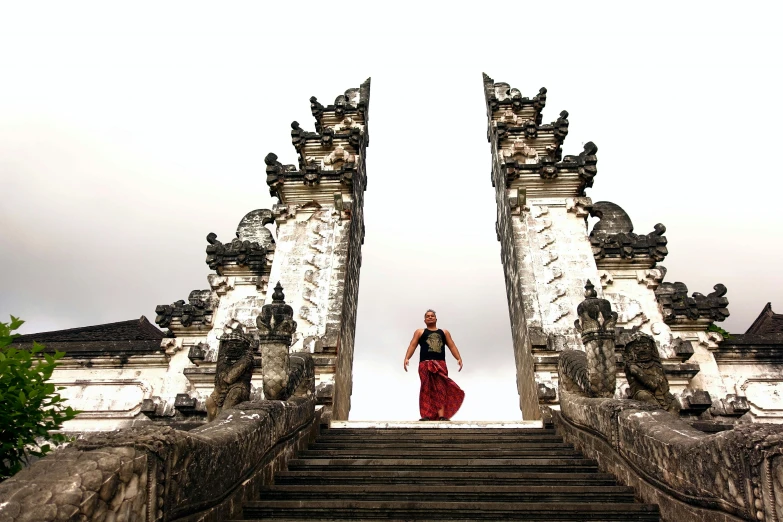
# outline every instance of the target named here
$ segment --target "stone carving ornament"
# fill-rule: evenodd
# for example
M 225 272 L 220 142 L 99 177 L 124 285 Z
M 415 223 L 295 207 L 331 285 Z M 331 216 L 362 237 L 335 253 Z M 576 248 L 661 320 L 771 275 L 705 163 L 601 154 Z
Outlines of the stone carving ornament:
M 261 274 L 266 264 L 266 256 L 267 252 L 264 246 L 255 241 L 243 240 L 239 238 L 234 238 L 230 243 L 224 244 L 218 240 L 216 233 L 209 233 L 206 239 L 209 244 L 206 248 L 207 257 L 206 262 L 210 269 L 214 270 L 220 275 L 222 275 L 222 269 L 226 266 L 232 264 L 239 266 L 245 266 L 256 273 Z
M 730 315 L 728 308 L 729 300 L 725 297 L 728 289 L 722 284 L 716 284 L 713 291 L 706 296 L 697 292 L 692 293 L 692 297 L 688 297 L 688 288 L 683 282 L 670 283 L 662 283 L 656 290 L 655 294 L 662 312 L 665 323 L 673 323 L 679 319 L 696 320 L 701 318 L 713 321 L 723 321 Z
M 654 404 L 672 413 L 678 414 L 680 408 L 679 404 L 669 390 L 669 384 L 653 338 L 646 334 L 636 331 L 631 336 L 625 347 L 623 356 L 624 360 L 624 369 L 629 388 L 631 399 Z
M 253 359 L 254 343 L 244 332 L 240 324 L 233 328 L 226 328 L 220 339 L 215 379 L 215 388 L 206 402 L 208 421 L 212 421 L 223 408 L 230 408 L 250 399 L 251 381 L 253 370 Z
M 615 342 L 615 326 L 619 315 L 612 310 L 610 302 L 605 299 L 598 298 L 593 284 L 588 279 L 585 286 L 585 300 L 578 305 L 577 312 L 579 319 L 575 321 L 575 328 L 580 333 L 585 349 L 590 390 L 590 395 L 596 397 L 613 397 L 615 393 L 616 381 Z
M 666 228 L 663 224 L 656 224 L 653 232 L 643 235 L 633 233 L 634 228 L 631 220 L 627 213 L 617 204 L 606 201 L 600 201 L 593 204 L 589 214 L 600 219 L 594 226 L 590 234 L 590 241 L 595 259 L 613 258 L 632 259 L 636 257 L 648 257 L 657 262 L 662 261 L 668 253 L 667 246 L 667 240 L 665 236 Z
M 289 371 L 289 350 L 293 334 L 296 330 L 297 324 L 293 319 L 293 310 L 291 306 L 286 304 L 282 286 L 278 281 L 274 290 L 272 303 L 264 305 L 261 313 L 256 320 L 259 336 L 259 343 L 262 359 L 262 370 L 264 395 L 267 400 L 280 399 L 286 399 L 282 395 L 288 387 Z
M 210 290 L 193 290 L 189 295 L 187 304 L 184 300 L 177 301 L 169 305 L 158 305 L 155 310 L 156 314 L 155 322 L 162 328 L 168 328 L 174 319 L 179 319 L 181 325 L 184 327 L 207 325 L 211 324 L 213 314 L 216 304 Z

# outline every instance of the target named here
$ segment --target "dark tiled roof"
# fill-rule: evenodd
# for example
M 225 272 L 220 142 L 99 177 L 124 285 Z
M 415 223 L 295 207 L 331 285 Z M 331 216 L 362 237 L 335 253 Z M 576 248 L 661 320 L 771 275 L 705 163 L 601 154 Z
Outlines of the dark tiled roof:
M 161 330 L 149 323 L 144 315 L 140 319 L 62 330 L 23 335 L 16 338 L 14 343 L 26 343 L 35 341 L 40 343 L 53 342 L 115 341 L 163 339 L 165 335 Z
M 161 350 L 160 345 L 165 334 L 150 323 L 145 316 L 138 319 L 106 324 L 30 334 L 20 336 L 14 339 L 13 346 L 20 347 L 29 347 L 34 341 L 44 345 L 47 351 L 62 351 L 69 354 L 86 356 L 129 354 L 143 352 L 156 352 Z
M 767 303 L 763 310 L 746 332 L 746 334 L 783 334 L 783 314 L 777 314 L 772 311 L 771 307 L 771 303 Z
M 720 344 L 719 348 L 714 354 L 717 361 L 722 362 L 746 362 L 750 361 L 783 363 L 783 333 L 753 334 L 736 334 L 726 338 Z

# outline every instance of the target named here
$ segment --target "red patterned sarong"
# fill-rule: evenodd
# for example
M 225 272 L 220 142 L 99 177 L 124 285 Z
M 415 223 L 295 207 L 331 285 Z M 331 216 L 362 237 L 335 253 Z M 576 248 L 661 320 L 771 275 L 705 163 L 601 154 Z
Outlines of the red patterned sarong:
M 420 362 L 418 370 L 421 381 L 420 398 L 420 417 L 426 419 L 435 420 L 439 418 L 439 409 L 443 406 L 445 418 L 450 419 L 460 408 L 464 399 L 464 391 L 452 380 L 448 376 L 446 362 L 438 360 L 426 360 Z

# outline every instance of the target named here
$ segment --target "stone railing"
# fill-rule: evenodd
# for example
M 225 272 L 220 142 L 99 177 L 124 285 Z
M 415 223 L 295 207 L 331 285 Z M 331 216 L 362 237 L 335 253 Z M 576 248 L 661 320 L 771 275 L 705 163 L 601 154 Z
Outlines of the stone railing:
M 164 426 L 149 425 L 116 431 L 91 434 L 40 460 L 0 485 L 0 522 L 72 520 L 91 521 L 220 521 L 241 517 L 241 504 L 263 485 L 271 483 L 274 472 L 285 467 L 288 459 L 315 437 L 319 423 L 315 410 L 313 359 L 309 355 L 297 354 L 291 360 L 290 388 L 294 395 L 289 400 L 246 402 L 222 411 L 213 422 L 187 432 Z
M 560 410 L 552 413 L 558 432 L 590 458 L 597 460 L 600 468 L 615 475 L 622 483 L 632 486 L 643 501 L 660 505 L 662 521 L 696 521 L 725 522 L 738 520 L 775 521 L 783 520 L 783 426 L 767 424 L 739 424 L 731 430 L 710 434 L 699 431 L 677 416 L 651 404 L 638 401 L 588 397 L 560 388 Z
M 578 307 L 579 318 L 575 326 L 580 333 L 586 353 L 575 349 L 561 352 L 558 363 L 560 411 L 550 411 L 560 434 L 588 457 L 596 460 L 602 470 L 613 474 L 624 484 L 634 487 L 637 497 L 659 506 L 662 520 L 674 522 L 726 522 L 740 519 L 775 522 L 783 520 L 783 425 L 763 424 L 737 424 L 730 430 L 709 434 L 698 430 L 678 415 L 679 406 L 670 390 L 653 338 L 640 332 L 633 332 L 623 351 L 624 371 L 629 384 L 629 395 L 639 400 L 615 399 L 614 325 L 617 317 L 606 300 L 598 298 L 589 280 L 586 285 L 585 300 Z

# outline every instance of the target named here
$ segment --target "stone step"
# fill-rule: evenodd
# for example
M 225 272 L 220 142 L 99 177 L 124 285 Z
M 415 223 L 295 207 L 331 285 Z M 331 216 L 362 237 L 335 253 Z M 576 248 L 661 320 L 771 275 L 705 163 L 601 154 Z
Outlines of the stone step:
M 430 420 L 422 421 L 415 419 L 400 421 L 341 421 L 332 419 L 329 423 L 329 429 L 371 429 L 378 430 L 423 429 L 505 429 L 523 429 L 527 430 L 547 428 L 551 429 L 553 425 L 545 425 L 542 420 L 488 421 L 469 421 L 465 420 L 437 421 Z
M 598 490 L 591 486 L 564 486 L 560 485 L 538 486 L 521 486 L 475 484 L 453 486 L 437 492 L 438 502 L 531 502 L 610 503 L 615 502 L 634 503 L 633 488 L 622 486 L 603 487 Z M 351 485 L 322 485 L 316 489 L 308 485 L 277 485 L 260 489 L 260 497 L 263 501 L 280 500 L 298 500 L 302 501 L 325 500 L 400 501 L 433 501 L 433 488 L 423 488 L 419 485 L 403 484 L 355 484 Z
M 376 519 L 423 520 L 507 520 L 586 521 L 590 520 L 613 521 L 659 521 L 658 508 L 653 505 L 633 503 L 575 503 L 559 502 L 553 503 L 495 502 L 383 501 L 328 500 L 303 502 L 302 501 L 251 501 L 244 505 L 245 520 L 262 520 L 280 517 L 289 520 L 371 520 Z
M 317 471 L 313 470 L 281 471 L 275 475 L 275 482 L 279 485 L 298 484 L 316 486 L 362 484 L 417 484 L 435 486 L 433 490 L 440 490 L 437 486 L 450 487 L 461 485 L 491 484 L 524 486 L 551 485 L 583 485 L 593 487 L 616 485 L 616 480 L 611 474 L 596 472 L 583 473 L 579 472 L 527 472 L 523 471 L 501 472 L 470 470 L 453 471 L 440 469 L 436 471 L 420 470 L 400 470 L 396 471 L 382 470 Z
M 404 441 L 388 441 L 367 440 L 359 442 L 344 442 L 340 441 L 330 442 L 324 442 L 318 441 L 309 445 L 308 449 L 313 451 L 364 448 L 371 449 L 401 448 L 442 449 L 472 451 L 483 448 L 502 449 L 573 449 L 573 445 L 557 441 L 547 442 L 526 442 L 510 441 L 499 444 L 488 445 L 484 442 L 467 440 L 457 441 L 443 441 L 433 440 L 416 442 Z
M 547 472 L 566 472 L 570 471 L 588 473 L 597 471 L 597 466 L 595 460 L 567 457 L 552 457 L 548 458 L 483 458 L 404 459 L 392 458 L 366 459 L 362 458 L 352 459 L 332 459 L 328 458 L 294 459 L 289 461 L 289 470 L 320 470 L 324 471 L 335 470 L 342 470 L 347 471 L 359 468 L 366 471 L 373 470 L 377 471 L 388 470 L 448 470 L 469 469 L 473 471 L 513 471 L 528 472 L 536 471 Z
M 427 436 L 439 438 L 444 436 L 453 437 L 458 436 L 467 437 L 486 436 L 517 437 L 522 438 L 530 436 L 553 436 L 560 439 L 554 429 L 546 428 L 531 428 L 527 429 L 507 428 L 467 428 L 445 429 L 426 427 L 416 428 L 386 429 L 382 428 L 330 428 L 323 431 L 322 435 L 333 435 L 340 438 L 355 437 L 364 439 L 371 438 L 397 438 L 415 436 Z M 421 425 L 433 426 L 427 422 L 422 420 Z
M 442 428 L 430 425 L 426 428 L 393 426 L 387 428 L 343 426 L 324 430 L 313 444 L 288 462 L 288 470 L 275 473 L 275 484 L 258 490 L 258 500 L 244 503 L 245 520 L 307 521 L 370 520 L 443 520 L 612 521 L 659 521 L 658 506 L 636 503 L 632 488 L 619 486 L 613 476 L 599 472 L 595 460 L 585 458 L 551 429 L 535 427 L 477 427 L 465 422 L 458 429 L 447 423 L 438 423 Z
M 458 448 L 422 448 L 418 447 L 376 448 L 355 447 L 351 448 L 307 450 L 299 452 L 298 457 L 301 459 L 320 458 L 386 459 L 391 458 L 417 458 L 421 459 L 460 458 L 466 456 L 466 450 Z M 520 448 L 514 449 L 482 447 L 470 450 L 470 457 L 484 459 L 490 458 L 571 457 L 581 457 L 581 453 L 573 449 L 565 448 Z
M 372 435 L 349 435 L 341 436 L 330 432 L 320 435 L 315 441 L 320 442 L 387 441 L 410 442 L 441 441 L 451 441 L 456 442 L 463 441 L 477 443 L 526 442 L 563 442 L 562 438 L 554 434 L 548 433 L 531 433 L 525 434 L 503 433 L 464 433 L 469 430 L 436 430 L 422 430 L 417 433 L 407 433 Z

